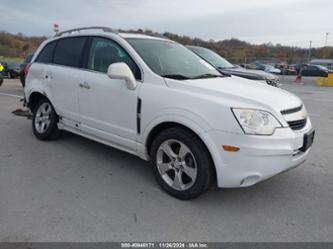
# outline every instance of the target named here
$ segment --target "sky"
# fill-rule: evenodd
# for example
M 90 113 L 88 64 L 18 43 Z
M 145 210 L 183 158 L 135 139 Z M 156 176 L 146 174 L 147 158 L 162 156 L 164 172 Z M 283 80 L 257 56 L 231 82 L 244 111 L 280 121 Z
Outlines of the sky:
M 26 35 L 40 35 L 53 36 L 53 23 L 59 24 L 61 30 L 84 26 L 107 26 L 117 29 L 148 29 L 158 32 L 170 32 L 208 40 L 219 40 L 235 38 L 255 44 L 269 43 L 302 47 L 307 48 L 311 39 L 313 47 L 322 47 L 325 43 L 326 33 L 329 32 L 327 44 L 333 46 L 333 25 L 332 21 L 333 9 L 333 0 L 217 0 L 89 0 L 0 0 L 0 30 L 15 33 L 21 32 Z

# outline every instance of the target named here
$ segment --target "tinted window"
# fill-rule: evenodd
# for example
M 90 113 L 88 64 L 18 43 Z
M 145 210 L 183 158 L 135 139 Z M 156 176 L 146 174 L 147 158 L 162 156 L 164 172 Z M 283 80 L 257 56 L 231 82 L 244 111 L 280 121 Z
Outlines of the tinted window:
M 56 42 L 52 42 L 48 44 L 42 49 L 42 50 L 38 56 L 36 60 L 37 62 L 46 63 L 51 63 L 52 61 L 53 52 L 56 44 Z
M 314 71 L 318 69 L 317 67 L 313 66 L 308 66 L 307 69 L 308 70 Z
M 57 64 L 67 66 L 76 67 L 80 67 L 81 57 L 86 38 L 84 37 L 78 37 L 74 38 L 70 38 L 60 39 L 57 44 L 55 51 L 54 59 L 54 63 Z
M 115 42 L 111 40 L 103 38 L 93 38 L 89 55 L 88 62 L 88 69 L 92 70 L 106 73 L 108 68 L 110 64 L 119 62 L 123 62 L 127 64 L 133 73 L 136 79 L 141 79 L 141 75 L 140 70 L 136 64 L 124 49 Z

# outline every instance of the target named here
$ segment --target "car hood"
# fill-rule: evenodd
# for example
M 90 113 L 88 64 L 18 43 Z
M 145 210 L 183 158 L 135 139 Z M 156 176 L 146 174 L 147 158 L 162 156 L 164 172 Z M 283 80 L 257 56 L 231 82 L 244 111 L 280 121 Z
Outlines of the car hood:
M 245 69 L 246 68 L 236 67 L 235 68 L 231 68 L 221 69 L 222 72 L 233 74 L 237 76 L 243 77 L 254 80 L 277 79 L 277 76 L 274 75 L 261 70 Z
M 171 79 L 165 79 L 168 86 L 180 89 L 187 91 L 191 91 L 202 96 L 204 96 L 210 99 L 215 98 L 219 101 L 231 107 L 254 108 L 273 110 L 280 114 L 280 111 L 300 106 L 302 102 L 297 96 L 285 90 L 267 85 L 262 83 L 234 76 L 229 77 L 201 79 L 180 81 Z

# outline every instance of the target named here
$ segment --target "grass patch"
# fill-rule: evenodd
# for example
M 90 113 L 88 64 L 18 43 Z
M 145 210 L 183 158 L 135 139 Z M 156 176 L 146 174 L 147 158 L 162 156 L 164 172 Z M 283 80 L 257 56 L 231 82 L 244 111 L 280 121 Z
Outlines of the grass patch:
M 24 58 L 18 57 L 10 57 L 0 56 L 0 61 L 9 62 L 21 62 L 25 59 Z

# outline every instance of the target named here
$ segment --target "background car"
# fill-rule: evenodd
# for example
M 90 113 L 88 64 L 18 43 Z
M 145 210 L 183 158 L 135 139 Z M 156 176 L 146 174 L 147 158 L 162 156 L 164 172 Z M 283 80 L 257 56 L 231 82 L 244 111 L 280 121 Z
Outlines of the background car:
M 4 68 L 0 62 L 0 87 L 2 85 L 3 81 L 3 77 L 1 73 Z
M 277 68 L 274 67 L 274 66 L 266 64 L 267 65 L 263 65 L 264 67 L 264 71 L 270 73 L 277 74 L 281 74 L 281 70 Z
M 329 70 L 328 69 L 324 67 L 319 65 L 315 65 L 311 64 L 302 63 L 295 65 L 295 66 L 297 73 L 298 74 L 299 74 L 301 69 L 302 69 L 302 76 L 325 77 L 329 76 L 328 75 Z
M 284 74 L 287 75 L 296 75 L 297 73 L 296 65 L 288 65 L 290 66 L 286 66 L 288 67 L 284 69 Z
M 232 64 L 224 58 L 219 55 L 211 50 L 202 47 L 194 46 L 186 46 L 195 53 L 208 62 L 216 68 L 221 72 L 225 74 L 229 74 L 253 80 L 263 81 L 270 85 L 277 87 L 279 84 L 279 79 L 277 76 L 263 71 L 246 69 Z
M 241 68 L 242 67 L 246 69 L 255 70 L 260 70 L 264 71 L 265 70 L 265 66 L 263 64 L 257 63 L 252 63 L 244 64 L 245 63 L 241 64 Z
M 328 73 L 329 71 L 328 69 L 322 66 L 318 65 L 306 64 L 305 66 L 304 64 L 301 73 L 302 76 L 306 76 L 323 77 L 328 77 Z
M 18 62 L 0 62 L 4 67 L 4 70 L 1 72 L 2 76 L 10 78 L 17 78 L 20 74 L 20 66 Z
M 23 87 L 25 86 L 25 81 L 26 67 L 31 61 L 33 57 L 33 54 L 29 54 L 31 55 L 28 55 L 24 61 L 20 64 L 20 80 Z

